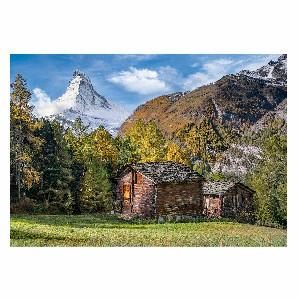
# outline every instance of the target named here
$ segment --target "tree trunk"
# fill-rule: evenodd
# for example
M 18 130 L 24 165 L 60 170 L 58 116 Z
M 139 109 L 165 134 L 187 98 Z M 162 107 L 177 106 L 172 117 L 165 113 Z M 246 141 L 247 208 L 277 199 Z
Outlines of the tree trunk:
M 18 171 L 17 164 L 17 156 L 16 141 L 16 130 L 12 131 L 14 132 L 14 139 L 13 137 L 14 143 L 14 155 L 15 171 L 15 176 L 16 186 L 17 184 L 17 169 Z
M 46 210 L 47 210 L 49 206 L 50 194 L 49 192 L 48 195 L 48 196 L 45 200 L 45 206 Z
M 22 140 L 21 133 L 21 121 L 19 124 L 20 128 L 18 130 L 18 147 L 19 153 L 18 158 L 17 162 L 18 161 L 17 185 L 18 185 L 18 202 L 21 202 L 21 170 L 20 159 L 22 154 L 21 147 L 21 138 Z
M 17 163 L 17 175 L 16 173 L 17 178 L 17 182 L 18 196 L 18 202 L 21 202 L 21 190 L 20 186 L 21 187 L 20 179 L 20 175 L 19 160 Z

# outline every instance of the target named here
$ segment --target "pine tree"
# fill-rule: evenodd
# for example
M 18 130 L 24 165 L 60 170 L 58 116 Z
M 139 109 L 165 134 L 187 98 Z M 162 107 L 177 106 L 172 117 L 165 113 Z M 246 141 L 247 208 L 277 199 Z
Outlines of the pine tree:
M 115 166 L 116 169 L 118 169 L 124 165 L 127 164 L 134 163 L 138 161 L 138 153 L 136 148 L 131 141 L 131 140 L 130 136 L 126 135 L 122 138 L 121 136 L 117 136 L 115 139 L 116 148 L 118 152 L 117 159 Z
M 273 135 L 264 142 L 263 149 L 263 153 L 262 157 L 258 162 L 258 167 L 253 172 L 248 180 L 249 185 L 251 185 L 256 192 L 255 199 L 255 206 L 257 219 L 263 224 L 272 223 L 278 223 L 282 225 L 287 225 L 287 139 L 285 135 Z
M 83 148 L 83 156 L 85 164 L 85 172 L 81 182 L 81 190 L 82 210 L 85 212 L 96 212 L 107 211 L 111 209 L 112 196 L 110 183 L 108 178 L 117 160 L 118 151 L 113 138 L 103 126 L 99 126 L 96 130 L 89 134 L 84 147 Z
M 98 157 L 87 163 L 87 169 L 81 183 L 81 212 L 87 213 L 102 212 L 109 212 L 112 208 L 112 195 L 110 181 L 109 183 L 107 169 L 103 161 Z
M 75 213 L 90 212 L 98 212 L 110 209 L 111 197 L 111 187 L 108 179 L 117 160 L 118 151 L 115 144 L 114 140 L 110 134 L 101 126 L 89 134 L 87 132 L 87 128 L 82 123 L 80 119 L 77 119 L 72 130 L 67 130 L 65 137 L 68 143 L 69 150 L 74 158 L 73 165 L 73 175 L 74 179 L 71 184 L 72 193 L 75 201 Z
M 70 190 L 70 184 L 72 180 L 71 169 L 72 161 L 67 149 L 66 141 L 63 136 L 63 130 L 59 123 L 54 120 L 51 124 L 48 120 L 44 120 L 42 126 L 37 133 L 45 141 L 40 152 L 35 159 L 37 167 L 40 173 L 40 182 L 39 186 L 33 189 L 38 197 L 39 200 L 43 202 L 46 209 L 51 208 L 51 211 L 70 213 L 72 209 L 73 202 Z
M 130 131 L 127 132 L 125 136 L 129 138 L 134 148 L 137 149 L 137 157 L 138 161 L 142 161 L 141 154 L 142 156 L 143 147 L 142 142 L 145 136 L 146 129 L 146 125 L 140 118 L 133 126 Z
M 85 174 L 85 168 L 86 170 L 84 159 L 83 150 L 88 138 L 87 135 L 86 129 L 83 125 L 80 118 L 77 118 L 75 124 L 72 129 L 68 128 L 64 136 L 67 145 L 68 153 L 70 154 L 72 162 L 72 167 L 71 165 L 73 179 L 70 184 L 70 188 L 72 196 L 74 202 L 73 211 L 74 214 L 81 214 L 81 186 L 83 178 Z M 73 133 L 72 130 L 78 135 L 76 137 Z
M 29 103 L 31 96 L 31 92 L 27 89 L 26 81 L 21 74 L 17 74 L 15 81 L 11 84 L 10 111 L 10 141 L 11 163 L 11 195 L 16 196 L 16 200 L 20 202 L 26 198 L 26 191 L 39 181 L 39 172 L 33 168 L 32 162 L 32 158 L 35 152 L 39 151 L 44 141 L 34 135 L 35 130 L 42 125 L 34 120 L 32 112 L 33 108 Z

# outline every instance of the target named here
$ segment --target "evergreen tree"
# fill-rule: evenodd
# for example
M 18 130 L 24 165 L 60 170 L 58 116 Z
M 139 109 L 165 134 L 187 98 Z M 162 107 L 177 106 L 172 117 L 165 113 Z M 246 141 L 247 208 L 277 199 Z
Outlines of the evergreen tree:
M 64 138 L 66 142 L 68 151 L 71 157 L 72 161 L 71 169 L 72 171 L 72 175 L 73 179 L 70 184 L 70 188 L 72 196 L 74 202 L 73 211 L 74 214 L 81 214 L 81 186 L 83 178 L 85 174 L 85 165 L 83 151 L 88 138 L 87 135 L 86 129 L 83 125 L 80 118 L 77 118 L 75 124 L 71 130 L 69 127 L 66 131 Z M 73 134 L 72 129 L 76 133 L 76 136 Z
M 138 152 L 136 148 L 131 141 L 131 140 L 130 136 L 126 135 L 123 138 L 119 136 L 118 135 L 115 139 L 116 148 L 118 152 L 117 159 L 115 167 L 118 169 L 124 165 L 127 164 L 134 163 L 138 161 Z
M 31 92 L 27 89 L 26 81 L 21 74 L 17 74 L 15 81 L 11 84 L 10 111 L 10 148 L 11 158 L 10 162 L 11 168 L 11 196 L 20 202 L 26 198 L 26 191 L 39 181 L 39 173 L 33 166 L 32 158 L 35 152 L 39 151 L 42 144 L 43 144 L 43 140 L 34 135 L 35 130 L 42 125 L 34 120 L 32 112 L 33 108 L 29 103 L 31 96 Z
M 72 128 L 73 131 L 75 136 L 79 138 L 86 136 L 89 128 L 89 126 L 85 126 L 82 121 L 80 117 L 78 116 L 75 120 L 74 124 Z
M 263 224 L 276 223 L 283 225 L 287 225 L 287 139 L 285 135 L 274 135 L 268 138 L 263 146 L 263 154 L 261 159 L 259 160 L 257 169 L 253 172 L 248 180 L 248 182 L 256 192 L 255 201 L 255 206 L 257 219 Z
M 38 131 L 39 136 L 45 141 L 40 152 L 36 160 L 37 167 L 40 173 L 40 182 L 39 187 L 33 190 L 38 190 L 36 193 L 40 201 L 44 203 L 46 209 L 50 207 L 52 211 L 71 213 L 73 203 L 70 188 L 70 183 L 72 179 L 71 168 L 72 161 L 67 149 L 66 141 L 64 140 L 62 127 L 54 120 L 51 124 L 48 120 L 44 120 L 42 126 Z
M 109 183 L 107 169 L 100 157 L 98 157 L 87 163 L 87 169 L 81 183 L 81 212 L 87 213 L 102 212 L 109 212 L 112 208 L 112 195 L 110 181 Z
M 110 209 L 111 197 L 111 189 L 109 181 L 109 177 L 112 171 L 113 166 L 117 160 L 117 149 L 114 140 L 110 134 L 101 126 L 88 135 L 87 128 L 82 123 L 80 119 L 77 119 L 72 130 L 67 130 L 65 138 L 67 140 L 70 152 L 74 158 L 73 165 L 73 175 L 74 179 L 71 184 L 72 193 L 75 201 L 74 213 L 106 211 Z

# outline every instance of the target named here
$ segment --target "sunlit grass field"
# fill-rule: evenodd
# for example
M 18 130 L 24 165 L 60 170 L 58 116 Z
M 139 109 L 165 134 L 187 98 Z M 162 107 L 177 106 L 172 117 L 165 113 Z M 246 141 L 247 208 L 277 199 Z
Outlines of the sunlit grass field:
M 78 247 L 108 247 L 115 246 L 120 247 L 129 246 L 174 247 L 199 246 L 212 247 L 229 246 L 233 247 L 238 246 L 252 246 L 256 247 L 273 246 L 287 246 L 287 230 L 252 225 L 233 222 L 223 222 L 173 223 L 157 224 L 153 221 L 147 222 L 132 221 L 120 219 L 112 215 L 83 215 L 77 216 L 55 215 L 11 215 L 10 245 L 16 247 L 42 247 L 47 246 Z

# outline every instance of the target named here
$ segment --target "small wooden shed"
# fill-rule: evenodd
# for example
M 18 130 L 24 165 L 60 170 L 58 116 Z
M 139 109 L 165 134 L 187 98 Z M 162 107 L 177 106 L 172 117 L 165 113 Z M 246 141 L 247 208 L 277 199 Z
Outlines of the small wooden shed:
M 253 199 L 252 199 L 254 192 L 252 189 L 241 183 L 236 181 L 208 181 L 203 183 L 203 209 L 204 207 L 203 214 L 212 217 L 222 217 L 235 218 L 242 215 L 248 216 L 252 216 L 253 212 Z
M 168 161 L 163 162 L 153 162 L 129 164 L 120 169 L 114 179 L 114 210 L 118 213 L 125 217 L 140 216 L 151 218 L 154 217 L 172 215 L 179 215 L 200 216 L 203 210 L 202 203 L 203 196 L 202 191 L 203 177 L 189 167 L 178 162 Z

